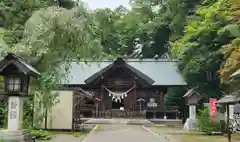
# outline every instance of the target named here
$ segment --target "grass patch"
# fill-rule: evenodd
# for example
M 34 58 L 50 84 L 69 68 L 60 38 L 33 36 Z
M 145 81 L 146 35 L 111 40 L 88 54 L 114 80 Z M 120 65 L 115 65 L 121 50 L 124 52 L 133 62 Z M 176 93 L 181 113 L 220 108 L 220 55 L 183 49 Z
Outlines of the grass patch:
M 224 139 L 222 136 L 213 136 L 199 135 L 185 135 L 181 136 L 181 138 L 182 142 L 204 142 L 202 141 L 207 142 L 219 142 Z
M 183 127 L 171 125 L 161 125 L 159 126 L 157 125 L 153 127 L 156 127 L 154 128 L 165 130 L 183 130 Z
M 172 125 L 157 125 L 153 127 L 152 127 L 155 132 L 165 134 L 170 133 L 172 134 L 169 134 L 170 137 L 168 138 L 172 139 L 172 142 L 227 142 L 227 136 L 215 135 L 204 135 L 195 133 L 189 134 L 184 134 L 186 133 L 180 134 L 173 134 L 176 131 L 184 131 L 183 127 L 180 127 Z M 240 134 L 238 133 L 232 135 L 232 142 L 240 142 Z M 200 132 L 197 130 L 192 130 L 189 132 Z M 172 131 L 173 133 L 171 133 Z
M 204 135 L 193 134 L 189 135 L 177 135 L 171 136 L 175 139 L 179 141 L 176 142 L 225 142 L 227 141 L 227 137 L 223 136 L 218 136 Z M 240 135 L 238 134 L 234 134 L 232 137 L 232 142 L 239 142 L 240 140 Z
M 70 132 L 56 131 L 50 131 L 48 132 L 52 135 L 63 134 L 67 135 L 71 135 L 75 137 L 83 136 L 84 135 L 88 134 L 88 132 Z
M 48 140 L 52 139 L 54 135 L 58 135 L 60 134 L 67 135 L 71 135 L 75 137 L 78 137 L 83 136 L 87 134 L 91 131 L 94 126 L 95 125 L 88 125 L 85 127 L 84 128 L 83 132 L 77 131 L 73 132 L 69 131 L 59 131 L 43 130 L 28 130 L 31 135 L 34 136 L 36 136 L 34 137 L 38 140 Z

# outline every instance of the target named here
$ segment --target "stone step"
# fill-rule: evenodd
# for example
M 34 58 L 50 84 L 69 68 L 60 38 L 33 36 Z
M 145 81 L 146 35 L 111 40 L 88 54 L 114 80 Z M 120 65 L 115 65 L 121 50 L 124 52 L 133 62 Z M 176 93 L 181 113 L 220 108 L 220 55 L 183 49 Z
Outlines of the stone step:
M 146 119 L 117 119 L 114 118 L 110 119 L 90 119 L 84 123 L 87 124 L 116 124 L 131 125 L 140 125 L 151 124 L 151 122 Z
M 183 125 L 182 122 L 182 120 L 178 119 L 150 119 L 148 120 L 155 124 L 159 124 L 170 125 Z

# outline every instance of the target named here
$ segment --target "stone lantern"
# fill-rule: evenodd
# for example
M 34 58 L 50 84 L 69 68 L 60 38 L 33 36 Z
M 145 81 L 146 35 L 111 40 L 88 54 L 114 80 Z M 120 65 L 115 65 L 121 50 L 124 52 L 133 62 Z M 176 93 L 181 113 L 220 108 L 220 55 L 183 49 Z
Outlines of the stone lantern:
M 195 129 L 196 129 L 196 125 L 195 125 L 197 120 L 196 119 L 196 107 L 198 103 L 201 99 L 202 98 L 200 94 L 197 91 L 197 87 L 193 88 L 189 90 L 188 91 L 183 97 L 187 98 L 187 102 L 189 106 L 189 117 L 186 121 L 184 125 L 184 129 L 188 130 Z
M 36 77 L 40 75 L 40 73 L 34 68 L 30 65 L 22 58 L 12 53 L 8 53 L 0 63 L 0 75 L 3 76 L 4 80 L 4 92 L 1 92 L 2 95 L 4 95 L 8 96 L 8 123 L 7 130 L 1 131 L 3 133 L 1 133 L 5 140 L 20 141 L 28 141 L 31 140 L 27 138 L 25 133 L 22 129 L 22 125 L 23 107 L 23 98 L 28 96 L 28 90 L 30 77 Z

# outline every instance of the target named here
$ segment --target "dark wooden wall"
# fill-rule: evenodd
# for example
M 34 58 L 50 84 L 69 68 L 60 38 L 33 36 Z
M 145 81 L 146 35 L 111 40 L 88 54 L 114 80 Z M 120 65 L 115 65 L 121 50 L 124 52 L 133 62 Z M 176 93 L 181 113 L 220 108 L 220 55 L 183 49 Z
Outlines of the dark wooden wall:
M 146 105 L 150 98 L 155 98 L 157 104 L 158 103 L 163 109 L 164 103 L 164 95 L 166 92 L 167 87 L 159 86 L 149 86 L 144 88 L 143 86 L 144 86 L 140 80 L 137 75 L 133 74 L 126 70 L 122 68 L 118 69 L 115 69 L 106 74 L 100 79 L 96 82 L 94 87 L 99 89 L 95 90 L 95 95 L 104 102 L 100 102 L 100 106 L 101 110 L 105 110 L 112 109 L 112 98 L 104 87 L 105 87 L 114 92 L 124 92 L 133 87 L 133 86 L 137 86 L 135 88 L 128 93 L 127 97 L 124 98 L 124 103 L 125 109 L 132 110 L 136 110 L 139 108 L 136 106 L 141 105 L 136 101 L 141 98 L 145 100 L 145 103 L 141 103 L 146 107 Z M 94 91 L 90 89 L 89 89 L 86 91 Z
M 130 87 L 130 88 L 137 82 L 135 76 L 131 74 L 125 70 L 123 69 L 116 69 L 114 70 L 110 73 L 106 75 L 103 78 L 99 83 L 102 85 L 103 85 L 109 88 L 118 89 L 125 89 Z
M 100 112 L 111 111 L 112 109 L 112 96 L 109 96 L 109 95 L 108 91 L 103 87 L 105 87 L 114 92 L 125 92 L 131 88 L 135 86 L 136 87 L 129 92 L 128 91 L 127 97 L 124 97 L 124 109 L 127 110 L 134 112 L 141 110 L 147 110 L 147 103 L 149 102 L 150 98 L 154 98 L 156 103 L 158 104 L 158 108 L 160 108 L 160 110 L 164 110 L 164 94 L 166 93 L 167 87 L 161 86 L 155 86 L 144 84 L 145 82 L 136 75 L 124 69 L 120 68 L 119 70 L 119 68 L 109 72 L 109 73 L 104 75 L 98 80 L 92 84 L 86 85 L 82 87 L 85 91 L 92 92 L 94 92 L 94 95 L 101 100 L 100 102 L 95 102 L 95 106 L 93 106 L 86 104 L 86 107 L 77 105 L 75 108 L 77 108 L 81 109 L 81 113 L 86 113 L 83 115 L 89 117 L 87 113 L 91 113 L 96 110 L 97 107 Z M 140 104 L 137 100 L 141 99 L 140 98 L 145 100 L 145 102 L 141 102 L 141 106 Z M 99 117 L 102 114 L 98 114 Z M 96 103 L 97 103 L 98 107 L 97 106 L 96 108 Z M 73 102 L 76 103 L 76 100 Z
M 164 100 L 165 88 L 160 87 L 158 88 L 145 88 L 147 89 L 138 88 L 134 89 L 127 94 L 127 97 L 124 98 L 124 103 L 125 109 L 133 110 L 138 108 L 133 108 L 140 104 L 137 100 L 141 98 L 145 100 L 145 102 L 142 102 L 142 105 L 146 106 L 149 101 L 150 98 L 154 98 L 159 105 L 163 108 L 164 104 Z M 112 109 L 112 98 L 113 97 L 109 96 L 108 90 L 107 92 L 102 86 L 102 89 L 97 90 L 99 91 L 94 91 L 95 94 L 97 98 L 103 99 L 103 102 L 99 103 L 103 111 L 104 110 Z M 123 92 L 129 89 L 115 89 L 111 88 L 111 91 L 116 92 Z M 90 89 L 86 89 L 86 91 L 93 91 Z M 136 94 L 136 97 L 133 95 Z

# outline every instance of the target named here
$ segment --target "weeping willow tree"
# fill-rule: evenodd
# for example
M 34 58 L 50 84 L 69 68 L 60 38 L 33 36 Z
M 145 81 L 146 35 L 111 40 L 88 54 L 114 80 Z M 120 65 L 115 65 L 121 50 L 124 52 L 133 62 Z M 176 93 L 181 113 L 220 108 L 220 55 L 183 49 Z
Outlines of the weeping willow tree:
M 35 117 L 36 126 L 42 124 L 42 123 L 46 117 L 48 111 L 58 102 L 57 98 L 57 94 L 52 91 L 60 88 L 63 81 L 66 82 L 66 77 L 68 74 L 70 62 L 74 59 L 95 58 L 100 58 L 103 54 L 101 45 L 95 32 L 96 28 L 95 19 L 92 17 L 84 6 L 80 5 L 72 9 L 67 9 L 56 6 L 42 8 L 34 12 L 30 18 L 26 21 L 21 39 L 17 44 L 7 47 L 7 51 L 13 52 L 25 58 L 35 67 L 41 72 L 41 77 L 36 80 L 31 80 L 30 89 L 30 99 L 27 101 L 24 113 L 25 113 L 25 127 L 29 127 L 31 124 L 33 106 L 37 115 Z M 33 101 L 33 96 L 35 96 L 35 101 Z M 4 44 L 4 42 L 0 42 L 0 44 Z
M 41 116 L 46 116 L 48 111 L 58 102 L 56 99 L 57 94 L 52 92 L 54 90 L 60 87 L 58 84 L 62 84 L 62 81 L 65 81 L 69 68 L 68 66 L 72 59 L 77 58 L 99 58 L 102 54 L 101 50 L 102 50 L 99 40 L 95 32 L 96 28 L 94 20 L 91 16 L 83 6 L 78 7 L 73 9 L 68 10 L 63 8 L 55 7 L 50 7 L 41 9 L 33 14 L 26 23 L 22 42 L 17 45 L 14 49 L 17 52 L 24 55 L 28 58 L 37 57 L 34 64 L 39 70 L 42 74 L 41 78 L 38 79 L 38 82 L 35 82 L 36 86 L 32 87 L 32 90 L 37 98 L 35 104 L 37 107 L 35 108 L 43 109 L 43 111 L 36 110 L 34 111 L 43 112 L 43 114 L 39 114 L 41 119 Z M 64 66 L 64 68 L 60 68 Z

